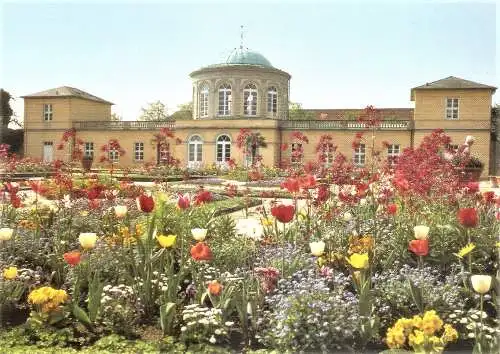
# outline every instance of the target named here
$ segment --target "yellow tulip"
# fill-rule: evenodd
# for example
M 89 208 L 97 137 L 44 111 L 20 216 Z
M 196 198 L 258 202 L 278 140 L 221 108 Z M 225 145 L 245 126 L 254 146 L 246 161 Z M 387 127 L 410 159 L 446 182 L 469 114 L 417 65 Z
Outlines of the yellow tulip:
M 262 225 L 265 226 L 270 226 L 274 225 L 274 220 L 271 218 L 264 218 L 266 219 L 262 219 Z
M 176 240 L 176 235 L 167 235 L 169 236 L 159 235 L 161 236 L 157 236 L 157 240 L 161 247 L 164 248 L 169 248 L 173 246 L 175 244 Z
M 10 228 L 0 228 L 0 241 L 6 241 L 11 239 L 13 234 L 13 232 L 14 230 Z
M 18 272 L 16 267 L 10 267 L 5 269 L 4 268 L 3 274 L 3 278 L 7 280 L 11 280 L 17 277 Z
M 80 245 L 85 249 L 90 249 L 94 248 L 97 240 L 97 236 L 96 233 L 80 233 L 79 238 Z
M 367 253 L 360 254 L 356 253 L 354 253 L 347 259 L 351 266 L 357 269 L 364 269 L 368 268 L 369 264 L 369 258 Z
M 475 275 L 471 276 L 471 281 L 473 288 L 476 292 L 480 294 L 484 294 L 488 292 L 490 290 L 492 279 L 492 277 L 488 275 Z

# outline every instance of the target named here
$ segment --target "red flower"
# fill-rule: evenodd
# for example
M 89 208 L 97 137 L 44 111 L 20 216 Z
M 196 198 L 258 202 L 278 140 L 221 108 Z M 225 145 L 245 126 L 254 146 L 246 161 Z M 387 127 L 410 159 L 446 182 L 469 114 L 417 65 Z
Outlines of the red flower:
M 495 202 L 495 192 L 491 191 L 488 191 L 483 193 L 483 199 L 486 204 L 491 204 Z
M 15 194 L 14 194 L 10 196 L 11 201 L 11 205 L 15 208 L 19 208 L 21 205 L 21 201 L 20 197 Z
M 388 204 L 387 207 L 387 213 L 390 215 L 395 215 L 397 212 L 397 205 L 395 204 Z
M 46 192 L 47 192 L 48 188 L 43 185 L 42 181 L 29 181 L 29 184 L 32 190 L 36 193 L 42 195 Z
M 292 193 L 296 193 L 299 192 L 300 186 L 299 180 L 294 178 L 288 178 L 288 179 L 281 183 L 281 188 L 284 188 L 288 190 L 288 192 Z
M 213 256 L 211 249 L 203 242 L 199 242 L 191 248 L 190 253 L 193 259 L 197 261 L 204 261 L 204 260 L 208 261 L 212 260 Z
M 463 208 L 458 211 L 457 216 L 458 219 L 461 225 L 467 228 L 472 228 L 477 226 L 479 221 L 478 215 L 476 209 L 474 208 Z
M 314 176 L 314 175 L 309 174 L 304 177 L 300 179 L 300 183 L 302 188 L 306 189 L 313 188 L 316 186 L 316 180 Z
M 212 193 L 206 190 L 200 189 L 194 198 L 195 204 L 198 205 L 212 201 Z
M 285 205 L 281 204 L 271 208 L 271 214 L 279 221 L 283 223 L 287 223 L 291 221 L 293 218 L 295 214 L 295 207 L 292 205 Z
M 318 194 L 316 200 L 317 203 L 325 202 L 329 198 L 330 194 L 330 191 L 328 185 L 320 185 L 318 189 Z
M 468 194 L 474 194 L 478 192 L 479 192 L 479 182 L 468 182 L 465 187 Z
M 179 196 L 177 204 L 180 209 L 188 209 L 190 206 L 190 200 L 188 196 L 186 195 L 179 194 Z
M 100 204 L 100 200 L 98 199 L 89 199 L 88 202 L 89 208 L 94 209 L 95 209 L 99 208 Z
M 416 239 L 409 242 L 409 250 L 418 256 L 425 256 L 428 254 L 429 248 L 428 241 L 427 239 L 419 240 L 421 239 Z
M 74 266 L 80 263 L 81 257 L 81 253 L 78 251 L 73 251 L 65 253 L 63 255 L 64 260 L 69 264 L 69 265 Z
M 137 199 L 138 210 L 139 209 L 146 213 L 150 213 L 154 208 L 155 204 L 152 196 L 148 196 L 144 194 L 141 194 Z

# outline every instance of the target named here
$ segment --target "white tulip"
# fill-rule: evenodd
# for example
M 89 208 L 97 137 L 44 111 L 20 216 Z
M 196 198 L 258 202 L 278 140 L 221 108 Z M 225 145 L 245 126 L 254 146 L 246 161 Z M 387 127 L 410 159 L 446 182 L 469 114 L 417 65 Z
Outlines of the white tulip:
M 325 246 L 325 242 L 321 241 L 317 241 L 319 242 L 310 242 L 310 244 L 311 254 L 317 257 L 321 256 L 324 252 Z
M 115 216 L 118 218 L 124 218 L 126 215 L 128 210 L 127 206 L 123 205 L 118 205 L 114 207 Z
M 196 228 L 195 228 L 191 230 L 191 231 L 193 238 L 197 241 L 204 241 L 206 237 L 208 229 Z
M 475 141 L 475 140 L 474 136 L 469 135 L 467 136 L 466 136 L 465 140 L 465 144 L 469 146 L 473 144 Z
M 349 212 L 345 212 L 343 216 L 344 221 L 350 222 L 348 221 L 352 220 L 353 217 L 351 213 Z
M 11 239 L 13 234 L 13 232 L 14 230 L 10 228 L 0 228 L 0 241 L 6 241 Z
M 419 225 L 414 227 L 414 235 L 415 239 L 422 240 L 427 239 L 428 237 L 429 231 L 429 227 L 424 225 Z
M 471 281 L 473 288 L 476 292 L 480 294 L 484 294 L 488 292 L 490 289 L 492 281 L 492 277 L 488 275 L 475 275 L 471 276 Z
M 256 241 L 261 240 L 264 233 L 264 229 L 261 222 L 259 220 L 251 218 L 246 219 L 239 219 L 236 224 L 236 233 L 250 238 Z
M 97 236 L 96 233 L 80 233 L 79 238 L 80 245 L 85 249 L 90 249 L 94 248 L 97 240 Z

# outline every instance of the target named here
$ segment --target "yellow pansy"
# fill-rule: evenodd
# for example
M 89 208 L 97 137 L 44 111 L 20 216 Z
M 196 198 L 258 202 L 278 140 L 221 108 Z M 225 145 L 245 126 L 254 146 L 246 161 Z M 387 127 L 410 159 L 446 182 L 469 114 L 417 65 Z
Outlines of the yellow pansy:
M 10 267 L 3 270 L 3 278 L 7 280 L 11 280 L 16 278 L 18 273 L 17 268 L 15 267 Z
M 476 247 L 474 243 L 470 243 L 465 246 L 466 247 L 461 248 L 457 255 L 458 257 L 462 258 L 466 255 L 473 251 Z
M 367 253 L 360 254 L 356 253 L 355 253 L 350 256 L 347 260 L 351 265 L 353 267 L 357 269 L 364 269 L 368 268 L 369 264 L 369 258 Z
M 176 240 L 176 235 L 169 235 L 167 236 L 161 235 L 157 237 L 158 242 L 162 248 L 168 248 L 172 247 L 175 244 Z

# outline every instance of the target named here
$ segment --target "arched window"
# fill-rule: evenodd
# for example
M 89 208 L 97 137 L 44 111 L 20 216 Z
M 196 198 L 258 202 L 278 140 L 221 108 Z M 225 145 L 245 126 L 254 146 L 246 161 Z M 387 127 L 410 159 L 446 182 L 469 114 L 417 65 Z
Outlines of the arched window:
M 190 139 L 188 143 L 188 161 L 191 162 L 201 162 L 202 160 L 202 152 L 203 142 L 200 136 L 196 135 L 193 135 Z
M 268 113 L 272 113 L 274 116 L 277 112 L 277 103 L 278 95 L 276 87 L 273 86 L 268 88 L 268 94 L 267 111 Z
M 218 115 L 222 115 L 224 116 L 231 115 L 231 101 L 232 103 L 231 94 L 231 86 L 228 84 L 224 84 L 219 87 L 219 104 Z
M 208 110 L 209 94 L 209 90 L 208 85 L 204 84 L 200 89 L 199 96 L 199 113 L 200 117 L 204 117 L 208 116 Z
M 255 85 L 253 84 L 249 84 L 243 89 L 244 95 L 244 114 L 247 115 L 255 116 L 257 113 L 257 89 Z
M 217 138 L 216 145 L 216 159 L 218 163 L 224 163 L 230 160 L 231 156 L 231 140 L 229 136 L 225 135 L 222 135 Z

